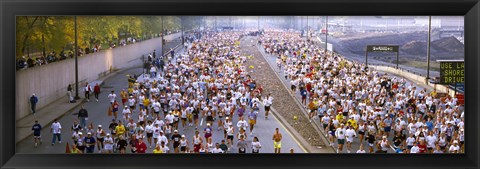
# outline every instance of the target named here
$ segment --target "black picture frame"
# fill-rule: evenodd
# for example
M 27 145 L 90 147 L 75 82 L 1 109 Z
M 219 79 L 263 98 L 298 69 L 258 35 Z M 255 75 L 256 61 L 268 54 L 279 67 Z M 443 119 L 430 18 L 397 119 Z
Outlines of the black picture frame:
M 478 0 L 332 0 L 229 0 L 163 0 L 159 1 L 147 0 L 82 0 L 0 0 L 1 25 L 0 60 L 0 132 L 0 161 L 2 168 L 62 168 L 73 167 L 78 168 L 93 167 L 164 168 L 479 168 L 479 135 L 477 131 L 480 127 L 479 111 L 479 90 L 478 92 L 480 41 L 480 4 Z M 15 79 L 15 15 L 311 15 L 409 15 L 426 16 L 465 15 L 465 62 L 466 66 L 465 79 L 466 153 L 462 154 L 403 155 L 399 154 L 368 154 L 364 155 L 348 154 L 283 154 L 275 155 L 271 154 L 245 155 L 234 154 L 218 155 L 187 155 L 167 154 L 159 156 L 151 154 L 141 155 L 128 154 L 124 155 L 110 155 L 94 154 L 90 155 L 52 154 L 35 155 L 31 154 L 15 154 L 15 147 Z M 204 161 L 214 159 L 214 163 L 207 163 Z

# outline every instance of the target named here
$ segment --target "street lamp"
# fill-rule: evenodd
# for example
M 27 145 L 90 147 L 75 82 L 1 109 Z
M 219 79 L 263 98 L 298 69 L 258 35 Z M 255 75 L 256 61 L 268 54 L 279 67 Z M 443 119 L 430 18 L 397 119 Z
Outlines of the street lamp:
M 430 49 L 431 33 L 431 16 L 429 16 L 429 20 L 428 35 L 427 51 L 427 71 L 426 84 L 428 84 L 429 77 L 430 63 Z

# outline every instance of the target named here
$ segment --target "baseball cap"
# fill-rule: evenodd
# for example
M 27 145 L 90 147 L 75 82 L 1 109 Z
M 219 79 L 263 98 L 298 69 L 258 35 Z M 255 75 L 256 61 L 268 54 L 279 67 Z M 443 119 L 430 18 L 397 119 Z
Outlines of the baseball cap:
M 80 135 L 83 135 L 83 133 L 81 132 L 77 133 Z
M 108 136 L 110 136 L 110 133 L 105 134 Z
M 99 128 L 103 127 L 101 126 L 103 125 L 98 125 Z
M 179 130 L 174 130 L 175 133 L 179 132 L 177 131 Z
M 207 126 L 210 126 L 210 123 L 207 123 Z
M 185 138 L 185 135 L 180 136 L 183 138 Z
M 456 140 L 452 143 L 457 143 L 458 145 L 458 141 Z
M 226 117 L 226 120 L 230 119 L 228 118 L 230 117 Z
M 91 135 L 91 132 L 88 132 L 87 135 Z

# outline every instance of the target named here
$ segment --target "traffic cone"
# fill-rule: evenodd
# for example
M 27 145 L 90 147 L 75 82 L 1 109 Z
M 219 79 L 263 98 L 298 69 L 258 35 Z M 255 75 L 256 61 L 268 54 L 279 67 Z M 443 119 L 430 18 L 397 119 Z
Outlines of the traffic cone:
M 66 153 L 69 154 L 71 153 L 69 144 L 67 141 L 66 148 Z

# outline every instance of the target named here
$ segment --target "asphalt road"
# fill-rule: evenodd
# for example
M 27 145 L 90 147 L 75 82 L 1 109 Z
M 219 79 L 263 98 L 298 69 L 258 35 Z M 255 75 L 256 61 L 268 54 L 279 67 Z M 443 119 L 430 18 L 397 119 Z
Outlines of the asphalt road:
M 112 118 L 107 115 L 108 106 L 110 105 L 107 95 L 113 90 L 117 95 L 117 101 L 121 104 L 120 92 L 122 89 L 126 89 L 128 85 L 127 80 L 127 75 L 140 74 L 143 72 L 143 68 L 132 68 L 123 71 L 105 80 L 100 93 L 98 102 L 96 102 L 92 94 L 90 101 L 84 104 L 85 108 L 88 110 L 89 116 L 87 124 L 93 124 L 95 130 L 100 123 L 106 132 L 109 131 L 108 126 L 111 122 Z M 296 153 L 306 152 L 293 137 L 287 131 L 277 119 L 273 118 L 265 120 L 263 115 L 264 113 L 263 106 L 261 106 L 261 111 L 258 116 L 257 123 L 253 131 L 253 135 L 248 134 L 247 139 L 248 144 L 247 153 L 251 153 L 251 143 L 253 136 L 257 136 L 262 146 L 260 153 L 274 153 L 272 137 L 276 127 L 279 128 L 283 136 L 282 143 L 282 153 L 288 153 L 290 148 L 294 149 Z M 66 143 L 73 144 L 71 126 L 73 125 L 73 121 L 77 119 L 76 113 L 78 113 L 80 107 L 78 107 L 57 120 L 62 124 L 62 144 L 58 143 L 52 146 L 51 142 L 52 136 L 50 132 L 50 126 L 43 126 L 42 133 L 42 138 L 43 144 L 36 148 L 33 145 L 33 136 L 30 137 L 18 143 L 16 149 L 18 153 L 58 154 L 65 153 Z M 179 128 L 179 134 L 185 134 L 190 144 L 189 146 L 193 148 L 191 144 L 194 134 L 195 126 L 182 128 L 180 123 Z M 212 138 L 214 143 L 220 142 L 223 138 L 223 131 L 217 131 L 217 122 L 214 122 L 213 127 L 214 129 Z M 199 131 L 206 127 L 206 122 L 200 119 L 201 126 L 198 126 Z M 235 126 L 238 119 L 236 115 L 233 120 Z M 234 153 L 238 152 L 237 148 L 233 147 L 232 152 Z M 137 120 L 138 113 L 133 115 L 133 119 Z M 153 149 L 148 147 L 147 153 L 151 153 Z M 121 120 L 121 110 L 119 110 L 118 116 Z M 172 143 L 170 144 L 171 153 L 173 151 Z M 94 153 L 98 153 L 97 148 Z M 129 153 L 130 149 L 127 149 L 127 153 Z M 237 132 L 239 130 L 235 127 Z M 85 130 L 83 133 L 86 134 Z

